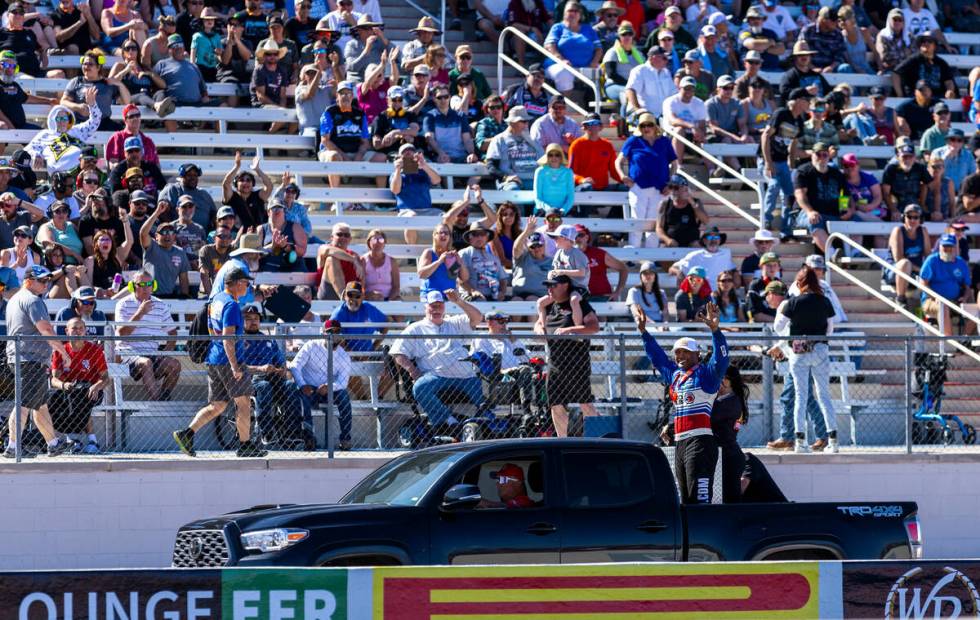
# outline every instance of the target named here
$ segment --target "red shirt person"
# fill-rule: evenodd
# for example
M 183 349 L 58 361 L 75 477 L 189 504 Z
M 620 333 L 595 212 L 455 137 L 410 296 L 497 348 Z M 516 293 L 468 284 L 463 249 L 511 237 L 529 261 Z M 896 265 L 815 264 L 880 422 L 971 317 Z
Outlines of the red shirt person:
M 105 158 L 110 164 L 114 164 L 125 159 L 124 143 L 127 138 L 136 136 L 141 139 L 143 147 L 142 160 L 160 166 L 160 159 L 154 143 L 150 137 L 141 131 L 141 111 L 135 104 L 128 104 L 123 109 L 123 117 L 125 128 L 113 133 L 110 137 L 105 147 Z
M 490 473 L 491 478 L 496 479 L 499 502 L 485 499 L 481 500 L 477 508 L 502 508 L 515 509 L 526 508 L 535 506 L 535 502 L 528 497 L 525 484 L 525 474 L 521 467 L 511 463 L 507 463 L 498 470 Z
M 54 391 L 49 404 L 56 429 L 65 433 L 80 433 L 84 431 L 87 435 L 87 442 L 80 450 L 87 454 L 98 454 L 100 450 L 92 428 L 91 413 L 93 407 L 101 400 L 103 392 L 110 382 L 103 346 L 91 341 L 72 340 L 64 345 L 70 359 L 67 367 L 62 357 L 58 353 L 53 354 L 51 363 L 52 375 L 50 385 Z M 86 326 L 83 320 L 77 317 L 67 321 L 66 332 L 67 336 L 82 337 L 86 336 Z
M 589 262 L 590 276 L 588 287 L 590 301 L 608 301 L 620 299 L 627 283 L 628 269 L 624 263 L 614 257 L 605 250 L 592 245 L 592 239 L 590 230 L 582 224 L 576 224 L 576 245 L 586 256 Z M 618 272 L 618 282 L 614 291 L 608 276 L 608 269 Z

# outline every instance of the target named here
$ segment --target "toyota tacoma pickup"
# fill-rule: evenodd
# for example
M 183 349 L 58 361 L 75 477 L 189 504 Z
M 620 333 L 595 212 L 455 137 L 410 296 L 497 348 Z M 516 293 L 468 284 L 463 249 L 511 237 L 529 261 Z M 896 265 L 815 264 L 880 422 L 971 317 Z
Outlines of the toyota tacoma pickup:
M 922 557 L 920 530 L 915 502 L 877 501 L 817 503 L 762 503 L 681 505 L 669 463 L 662 450 L 649 444 L 611 439 L 524 439 L 455 444 L 414 451 L 393 459 L 366 477 L 336 504 L 258 506 L 184 525 L 177 533 L 172 562 L 175 567 L 236 566 L 342 566 L 687 561 L 721 561 L 819 559 L 904 559 Z M 498 480 L 507 465 L 505 484 L 523 478 L 526 494 L 515 508 L 499 507 Z

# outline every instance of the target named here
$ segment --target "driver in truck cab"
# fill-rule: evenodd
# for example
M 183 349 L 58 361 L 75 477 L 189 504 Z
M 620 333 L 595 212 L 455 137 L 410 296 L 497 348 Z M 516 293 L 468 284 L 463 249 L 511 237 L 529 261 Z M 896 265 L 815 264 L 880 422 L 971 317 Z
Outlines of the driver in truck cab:
M 532 507 L 536 504 L 527 494 L 524 471 L 517 465 L 508 462 L 498 470 L 490 473 L 490 477 L 496 481 L 497 493 L 501 501 L 496 501 L 485 498 L 478 504 L 477 509 L 496 508 L 518 509 Z

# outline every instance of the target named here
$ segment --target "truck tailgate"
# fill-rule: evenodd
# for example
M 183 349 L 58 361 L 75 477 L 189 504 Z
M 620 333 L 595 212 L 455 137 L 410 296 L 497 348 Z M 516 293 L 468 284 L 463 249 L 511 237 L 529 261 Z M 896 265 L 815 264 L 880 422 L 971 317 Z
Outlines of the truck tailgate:
M 821 559 L 889 559 L 910 558 L 912 553 L 906 521 L 916 519 L 917 505 L 913 502 L 840 502 L 836 503 L 782 503 L 691 505 L 681 507 L 685 531 L 684 557 L 686 561 Z

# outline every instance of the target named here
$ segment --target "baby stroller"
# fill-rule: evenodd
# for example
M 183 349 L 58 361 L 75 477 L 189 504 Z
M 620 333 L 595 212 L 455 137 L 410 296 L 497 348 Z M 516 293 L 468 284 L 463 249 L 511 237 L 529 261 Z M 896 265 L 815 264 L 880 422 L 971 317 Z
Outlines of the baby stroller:
M 920 400 L 920 405 L 913 415 L 913 444 L 936 444 L 941 442 L 946 446 L 954 443 L 958 431 L 964 444 L 974 444 L 976 440 L 976 431 L 973 425 L 964 423 L 957 415 L 941 413 L 942 398 L 949 365 L 948 357 L 944 354 L 926 353 L 917 353 L 914 360 L 915 368 L 913 379 L 913 396 Z

